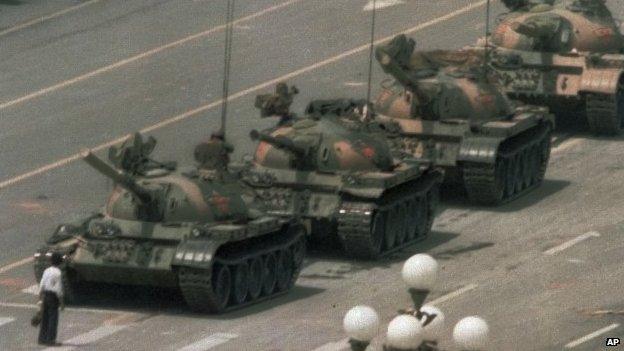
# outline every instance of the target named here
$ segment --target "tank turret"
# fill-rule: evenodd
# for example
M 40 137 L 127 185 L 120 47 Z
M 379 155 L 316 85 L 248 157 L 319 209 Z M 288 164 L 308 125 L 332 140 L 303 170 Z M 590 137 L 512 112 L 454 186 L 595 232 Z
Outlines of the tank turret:
M 474 121 L 482 121 L 505 118 L 512 113 L 513 106 L 503 93 L 490 83 L 482 66 L 474 63 L 479 59 L 468 52 L 447 52 L 443 51 L 423 52 L 415 52 L 416 41 L 403 35 L 398 35 L 389 43 L 376 48 L 375 55 L 383 70 L 394 78 L 400 86 L 384 91 L 377 101 L 377 110 L 383 113 L 405 118 L 415 117 L 430 120 L 464 119 Z M 405 88 L 398 99 L 395 91 Z
M 504 3 L 512 11 L 499 17 L 499 23 L 492 36 L 492 44 L 509 49 L 562 53 L 566 53 L 573 50 L 585 52 L 621 53 L 624 49 L 624 40 L 615 21 L 604 0 L 544 1 L 517 1 L 509 0 Z

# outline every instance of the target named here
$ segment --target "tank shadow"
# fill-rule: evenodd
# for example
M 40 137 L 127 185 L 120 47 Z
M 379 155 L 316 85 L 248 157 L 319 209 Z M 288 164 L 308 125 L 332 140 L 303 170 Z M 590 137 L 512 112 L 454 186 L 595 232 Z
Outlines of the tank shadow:
M 87 308 L 135 313 L 143 313 L 149 315 L 183 315 L 187 317 L 209 319 L 233 319 L 257 313 L 315 295 L 324 291 L 324 289 L 315 288 L 295 285 L 289 292 L 273 298 L 221 314 L 206 314 L 194 312 L 187 306 L 181 293 L 176 289 L 125 286 L 104 284 L 93 284 L 84 288 L 79 301 L 68 306 L 76 308 Z
M 318 246 L 308 251 L 308 257 L 304 263 L 304 271 L 301 275 L 301 277 L 312 279 L 346 279 L 348 275 L 359 271 L 377 268 L 387 268 L 394 264 L 405 260 L 415 254 L 420 253 L 426 253 L 437 247 L 451 241 L 460 234 L 445 232 L 433 231 L 425 240 L 419 241 L 387 255 L 376 261 L 355 260 L 346 256 L 339 247 L 333 246 Z M 320 263 L 335 266 L 325 274 L 316 273 L 310 274 L 305 274 L 305 268 Z M 343 266 L 338 265 L 343 264 Z
M 519 197 L 509 202 L 499 206 L 482 206 L 471 204 L 465 195 L 461 190 L 457 190 L 453 193 L 446 193 L 446 189 L 442 194 L 443 204 L 442 208 L 460 208 L 496 212 L 511 212 L 520 210 L 534 205 L 546 198 L 561 191 L 572 183 L 566 180 L 544 179 L 542 185 Z
M 15 6 L 21 5 L 24 3 L 20 0 L 0 0 L 0 5 L 4 5 Z

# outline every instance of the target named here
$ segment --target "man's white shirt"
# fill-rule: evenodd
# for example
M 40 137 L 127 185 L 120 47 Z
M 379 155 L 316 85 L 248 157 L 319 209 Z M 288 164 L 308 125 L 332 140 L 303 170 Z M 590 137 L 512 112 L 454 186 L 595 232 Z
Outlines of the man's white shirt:
M 39 287 L 40 292 L 45 291 L 52 292 L 56 294 L 59 299 L 63 296 L 62 282 L 61 279 L 61 270 L 57 267 L 51 266 L 45 270 L 42 276 Z

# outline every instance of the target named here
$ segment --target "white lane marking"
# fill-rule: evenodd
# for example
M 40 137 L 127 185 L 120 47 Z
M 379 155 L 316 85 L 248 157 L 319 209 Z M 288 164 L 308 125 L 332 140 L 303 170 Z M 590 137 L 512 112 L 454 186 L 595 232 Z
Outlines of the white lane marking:
M 16 319 L 9 317 L 0 317 L 0 326 L 13 322 Z
M 88 6 L 101 1 L 102 0 L 90 0 L 74 6 L 72 6 L 67 8 L 47 15 L 24 22 L 0 31 L 0 36 L 2 36 L 43 22 L 63 15 L 77 10 L 84 7 Z
M 371 44 L 365 44 L 309 66 L 293 71 L 285 75 L 247 89 L 238 92 L 229 96 L 228 101 L 232 101 L 284 81 L 325 66 L 369 49 Z M 487 1 L 481 0 L 440 17 L 407 29 L 401 32 L 396 33 L 375 41 L 373 45 L 377 45 L 391 39 L 398 33 L 408 34 L 420 31 L 437 24 L 461 15 L 484 5 Z M 23 174 L 0 182 L 0 189 L 2 189 L 32 177 L 68 164 L 81 158 L 81 154 L 77 153 L 68 157 L 59 160 Z M 205 111 L 220 106 L 223 100 L 218 100 L 198 107 L 176 116 L 168 118 L 158 123 L 140 130 L 141 134 L 153 131 L 174 123 L 181 121 Z M 97 151 L 121 142 L 128 136 L 125 136 L 94 147 L 91 150 Z
M 577 138 L 571 138 L 564 141 L 563 142 L 552 149 L 551 153 L 559 153 L 579 144 L 583 142 L 584 140 L 585 139 Z
M 67 351 L 76 349 L 77 346 L 81 346 L 90 344 L 98 341 L 104 338 L 116 333 L 121 330 L 127 328 L 129 324 L 125 325 L 108 325 L 99 327 L 88 332 L 84 333 L 72 338 L 63 341 L 63 343 L 71 346 L 51 347 L 44 349 L 44 351 Z
M 600 237 L 600 233 L 594 231 L 589 232 L 579 236 L 564 243 L 554 247 L 544 252 L 545 255 L 553 255 L 564 250 L 569 248 L 581 242 L 593 237 Z
M 405 4 L 405 0 L 371 0 L 364 6 L 363 10 L 366 11 L 372 11 L 374 6 L 377 10 L 398 5 Z
M 348 342 L 349 340 L 350 339 L 346 338 L 339 341 L 325 344 L 313 350 L 314 351 L 337 351 L 350 350 L 350 346 Z
M 0 267 L 0 274 L 2 274 L 8 272 L 8 271 L 32 262 L 35 259 L 31 256 L 26 258 L 25 258 L 12 263 L 2 267 Z
M 614 329 L 618 328 L 621 324 L 615 323 L 603 328 L 598 330 L 585 336 L 571 342 L 565 345 L 565 348 L 569 348 L 567 349 L 573 348 L 590 340 L 606 333 Z
M 37 283 L 26 288 L 21 290 L 24 293 L 34 295 L 38 295 L 39 293 L 39 286 Z
M 445 302 L 455 298 L 469 291 L 476 289 L 479 286 L 476 284 L 469 284 L 457 290 L 442 296 L 438 297 L 438 298 L 428 302 L 425 302 L 425 304 L 430 305 L 439 305 Z M 348 338 L 346 338 L 336 342 L 331 342 L 323 345 L 313 350 L 314 351 L 336 351 L 349 350 Z
M 23 96 L 0 104 L 0 109 L 4 109 L 27 101 L 74 84 L 115 69 L 156 54 L 163 51 L 212 34 L 225 28 L 226 24 L 223 24 L 199 33 L 194 34 L 186 37 L 152 49 L 142 53 L 78 76 Z M 232 21 L 233 25 L 259 17 L 265 14 L 269 13 L 303 0 L 290 0 L 283 3 L 273 6 L 239 19 Z
M 468 285 L 448 294 L 442 296 L 436 299 L 429 302 L 426 302 L 426 304 L 434 305 L 438 305 L 445 302 L 455 298 L 469 291 L 476 289 L 479 286 L 476 284 L 470 284 Z
M 210 336 L 188 345 L 178 350 L 179 351 L 203 351 L 208 350 L 219 345 L 226 343 L 238 337 L 239 336 L 235 334 L 221 333 L 217 333 Z

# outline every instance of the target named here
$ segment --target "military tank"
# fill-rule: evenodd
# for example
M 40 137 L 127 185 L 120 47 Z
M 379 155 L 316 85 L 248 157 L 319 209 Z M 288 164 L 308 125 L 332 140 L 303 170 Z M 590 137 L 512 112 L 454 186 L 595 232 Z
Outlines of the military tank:
M 300 222 L 294 217 L 265 215 L 261 204 L 251 190 L 221 167 L 205 167 L 207 158 L 204 151 L 214 145 L 199 145 L 195 155 L 202 163 L 199 168 L 179 171 L 174 163 L 160 163 L 148 158 L 156 143 L 155 139 L 143 140 L 139 133 L 121 145 L 110 149 L 109 158 L 115 168 L 88 151 L 83 152 L 83 160 L 100 173 L 114 181 L 115 185 L 103 210 L 79 222 L 59 225 L 47 242 L 35 255 L 35 276 L 39 282 L 52 252 L 60 252 L 65 258 L 62 266 L 65 296 L 70 302 L 76 299 L 85 283 L 105 283 L 173 288 L 179 288 L 188 305 L 195 311 L 218 313 L 270 298 L 288 291 L 293 285 L 300 271 L 305 250 L 305 232 Z
M 280 86 L 277 95 L 261 95 L 256 106 L 261 108 L 263 116 L 278 114 L 281 118 L 278 126 L 261 132 L 254 130 L 250 135 L 253 140 L 259 141 L 252 163 L 245 178 L 265 200 L 268 214 L 288 217 L 300 212 L 308 228 L 313 242 L 329 243 L 338 241 L 348 256 L 359 259 L 376 259 L 408 245 L 427 236 L 432 226 L 438 201 L 438 187 L 443 175 L 426 163 L 420 162 L 409 156 L 401 159 L 393 155 L 384 137 L 385 132 L 378 123 L 371 123 L 361 120 L 365 102 L 345 99 L 311 101 L 302 117 L 290 113 L 280 102 L 290 105 L 291 97 L 279 98 Z
M 483 60 L 472 51 L 445 51 L 415 52 L 416 41 L 400 34 L 387 44 L 376 48 L 375 55 L 384 71 L 396 79 L 382 83 L 382 89 L 375 103 L 375 111 L 380 122 L 393 124 L 398 131 L 398 137 L 390 138 L 392 146 L 411 154 L 431 160 L 435 166 L 445 169 L 445 184 L 459 184 L 465 189 L 470 200 L 478 204 L 495 205 L 512 200 L 538 186 L 543 180 L 548 163 L 551 148 L 550 137 L 554 124 L 554 118 L 545 107 L 526 106 L 516 107 L 490 80 L 487 70 L 479 63 Z
M 505 5 L 512 11 L 501 15 L 489 41 L 494 47 L 489 55 L 490 64 L 497 72 L 504 89 L 509 96 L 527 103 L 548 105 L 561 121 L 577 121 L 570 118 L 575 115 L 586 121 L 592 133 L 603 135 L 619 135 L 624 127 L 624 39 L 604 0 L 580 0 L 568 1 L 504 0 Z

